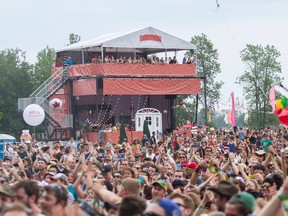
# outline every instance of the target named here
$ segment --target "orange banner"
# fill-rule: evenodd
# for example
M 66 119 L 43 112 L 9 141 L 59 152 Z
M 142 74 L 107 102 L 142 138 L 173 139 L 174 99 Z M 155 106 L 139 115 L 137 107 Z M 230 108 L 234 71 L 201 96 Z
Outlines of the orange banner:
M 90 79 L 74 80 L 73 83 L 73 96 L 79 96 L 96 95 L 97 93 L 96 82 L 96 78 L 94 79 Z
M 74 65 L 69 67 L 69 77 L 102 76 L 108 75 L 123 76 L 127 75 L 136 76 L 196 76 L 196 66 L 193 64 L 131 64 L 109 63 L 102 64 L 100 63 L 92 63 L 94 64 Z
M 167 94 L 167 95 L 190 94 L 200 94 L 200 78 L 194 79 L 154 79 L 156 78 L 151 79 L 147 79 L 117 78 L 104 78 L 103 93 L 105 95 L 163 95 Z

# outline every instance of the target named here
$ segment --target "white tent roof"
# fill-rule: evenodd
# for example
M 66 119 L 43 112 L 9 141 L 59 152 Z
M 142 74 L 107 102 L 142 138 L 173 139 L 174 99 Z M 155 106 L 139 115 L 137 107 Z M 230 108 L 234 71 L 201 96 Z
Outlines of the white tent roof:
M 0 140 L 16 140 L 15 137 L 14 137 L 10 135 L 4 134 L 0 134 Z
M 56 52 L 67 51 L 97 51 L 101 52 L 101 47 L 105 48 L 107 52 L 112 52 L 117 51 L 134 52 L 136 48 L 138 52 L 153 53 L 168 51 L 183 50 L 195 50 L 196 46 L 188 42 L 168 34 L 152 27 L 141 29 L 125 32 L 121 32 L 109 34 L 100 35 L 90 39 L 81 41 L 58 50 Z M 159 40 L 151 40 L 151 36 L 155 36 Z M 149 40 L 144 36 L 148 36 Z

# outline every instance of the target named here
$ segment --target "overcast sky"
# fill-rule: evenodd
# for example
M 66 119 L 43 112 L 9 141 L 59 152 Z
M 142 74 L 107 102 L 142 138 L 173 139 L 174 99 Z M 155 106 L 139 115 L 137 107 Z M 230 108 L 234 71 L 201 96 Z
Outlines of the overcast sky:
M 219 60 L 221 64 L 222 73 L 217 78 L 226 82 L 222 90 L 223 98 L 227 100 L 230 93 L 233 89 L 237 97 L 243 98 L 241 91 L 242 87 L 234 84 L 237 77 L 242 75 L 246 67 L 240 60 L 240 51 L 248 44 L 274 45 L 281 53 L 279 60 L 282 65 L 282 75 L 288 77 L 288 30 L 287 26 L 288 18 L 287 10 L 288 6 L 288 0 L 219 0 L 220 7 L 216 7 L 216 0 L 180 0 L 176 1 L 152 0 L 139 1 L 125 0 L 120 1 L 112 0 L 108 1 L 92 0 L 27 0 L 23 1 L 15 0 L 1 1 L 1 10 L 0 17 L 2 30 L 0 36 L 0 49 L 13 48 L 19 48 L 25 51 L 29 62 L 34 63 L 38 52 L 47 46 L 57 49 L 62 48 L 68 43 L 69 33 L 79 34 L 83 40 L 100 34 L 131 30 L 151 26 L 185 40 L 190 41 L 191 37 L 205 33 L 219 52 Z M 288 86 L 288 81 L 286 77 L 286 86 Z

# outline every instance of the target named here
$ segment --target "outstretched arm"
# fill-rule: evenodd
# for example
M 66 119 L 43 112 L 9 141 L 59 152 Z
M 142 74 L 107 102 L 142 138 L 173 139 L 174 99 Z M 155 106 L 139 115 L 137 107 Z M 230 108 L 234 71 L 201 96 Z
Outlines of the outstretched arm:
M 104 187 L 101 183 L 97 182 L 98 183 L 94 183 L 94 187 L 93 188 L 94 192 L 98 194 L 102 199 L 103 201 L 107 202 L 112 205 L 116 205 L 118 203 L 122 201 L 122 198 L 117 195 L 113 192 L 106 189 Z

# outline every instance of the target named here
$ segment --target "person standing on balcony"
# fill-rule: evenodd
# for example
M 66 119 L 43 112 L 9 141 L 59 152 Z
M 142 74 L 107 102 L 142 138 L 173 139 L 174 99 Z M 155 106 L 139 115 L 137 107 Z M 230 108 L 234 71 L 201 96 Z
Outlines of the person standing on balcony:
M 69 66 L 73 64 L 72 59 L 70 56 L 67 56 L 67 59 L 65 61 L 65 66 Z

